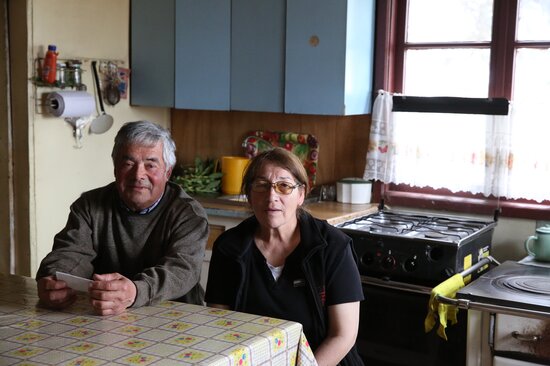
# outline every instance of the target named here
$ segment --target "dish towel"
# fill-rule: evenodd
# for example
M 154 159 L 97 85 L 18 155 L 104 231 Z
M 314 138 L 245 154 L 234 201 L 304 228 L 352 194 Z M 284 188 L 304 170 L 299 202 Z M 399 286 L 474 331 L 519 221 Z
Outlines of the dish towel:
M 447 337 L 445 330 L 449 322 L 452 324 L 457 324 L 457 317 L 458 307 L 451 305 L 443 304 L 436 300 L 436 295 L 440 295 L 446 297 L 455 298 L 456 292 L 464 286 L 464 280 L 461 274 L 456 274 L 432 289 L 428 306 L 428 312 L 424 324 L 426 333 L 432 330 L 439 320 L 439 327 L 436 333 L 447 341 Z

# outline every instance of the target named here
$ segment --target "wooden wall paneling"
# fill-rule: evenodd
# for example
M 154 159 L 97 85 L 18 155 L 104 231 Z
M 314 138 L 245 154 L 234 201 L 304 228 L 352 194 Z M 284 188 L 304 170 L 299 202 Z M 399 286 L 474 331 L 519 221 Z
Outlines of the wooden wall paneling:
M 349 176 L 356 176 L 361 177 L 363 173 L 370 126 L 370 115 L 344 116 L 327 116 L 235 111 L 226 112 L 221 111 L 172 110 L 172 133 L 177 146 L 177 154 L 178 162 L 182 164 L 191 164 L 195 156 L 207 157 L 211 158 L 226 155 L 243 155 L 244 151 L 241 144 L 248 132 L 255 130 L 288 131 L 299 133 L 306 133 L 315 135 L 319 141 L 320 151 L 317 181 L 317 185 L 332 183 L 341 178 Z
M 351 176 L 358 177 L 362 177 L 365 165 L 365 157 L 367 150 L 368 138 L 370 127 L 370 117 L 368 118 L 354 118 L 343 121 L 339 121 L 337 130 L 334 137 L 334 142 L 339 150 L 335 153 L 339 158 L 338 164 L 336 164 L 336 168 L 335 175 L 341 177 Z M 345 159 L 340 159 L 340 157 L 348 157 Z

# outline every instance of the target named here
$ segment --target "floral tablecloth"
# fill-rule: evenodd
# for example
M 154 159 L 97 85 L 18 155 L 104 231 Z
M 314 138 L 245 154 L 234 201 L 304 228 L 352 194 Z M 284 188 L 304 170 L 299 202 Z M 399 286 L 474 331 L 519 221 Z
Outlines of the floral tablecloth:
M 0 365 L 71 365 L 75 366 L 116 365 L 214 365 L 219 366 L 276 365 L 317 365 L 303 332 L 301 324 L 278 319 L 169 301 L 156 305 L 133 309 L 117 316 L 99 316 L 92 313 L 86 294 L 82 294 L 74 305 L 63 311 L 54 311 L 37 307 L 36 282 L 30 278 L 0 274 Z

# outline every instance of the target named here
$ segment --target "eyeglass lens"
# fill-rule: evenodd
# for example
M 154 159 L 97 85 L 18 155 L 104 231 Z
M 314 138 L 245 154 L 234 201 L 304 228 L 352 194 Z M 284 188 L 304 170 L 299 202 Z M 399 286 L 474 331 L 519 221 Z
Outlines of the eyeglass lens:
M 260 193 L 269 191 L 273 187 L 277 193 L 287 195 L 291 193 L 296 188 L 300 186 L 300 184 L 293 185 L 288 182 L 283 181 L 273 182 L 273 183 L 266 181 L 257 181 L 252 186 L 253 190 Z

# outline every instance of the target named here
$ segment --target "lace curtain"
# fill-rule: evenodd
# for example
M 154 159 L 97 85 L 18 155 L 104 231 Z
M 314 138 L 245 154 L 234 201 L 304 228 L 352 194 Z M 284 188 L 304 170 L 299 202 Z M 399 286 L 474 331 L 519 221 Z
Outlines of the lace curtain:
M 419 187 L 446 188 L 454 192 L 482 193 L 486 196 L 493 195 L 497 197 L 532 199 L 540 202 L 550 197 L 550 130 L 542 120 L 541 105 L 534 101 L 531 105 L 524 103 L 506 116 L 462 114 L 404 112 L 392 112 L 393 95 L 381 90 L 374 103 L 364 178 L 379 180 L 385 183 L 406 184 Z

